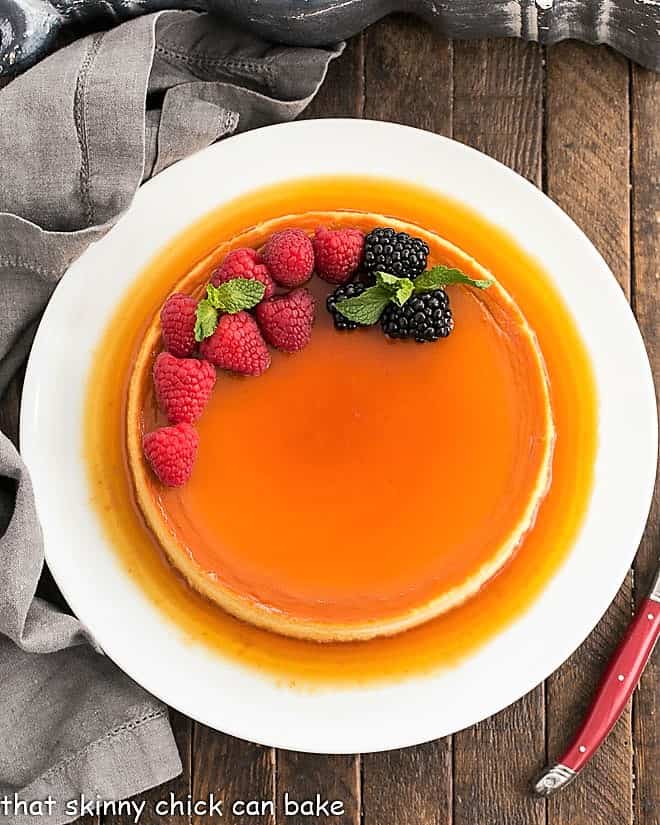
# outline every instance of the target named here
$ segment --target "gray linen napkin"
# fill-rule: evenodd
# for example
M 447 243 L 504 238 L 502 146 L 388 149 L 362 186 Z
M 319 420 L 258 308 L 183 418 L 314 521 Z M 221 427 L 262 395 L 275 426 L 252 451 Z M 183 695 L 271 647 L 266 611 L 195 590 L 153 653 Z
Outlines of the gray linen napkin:
M 139 184 L 173 162 L 229 134 L 273 122 L 293 119 L 309 103 L 323 80 L 330 60 L 342 50 L 287 48 L 270 45 L 215 18 L 191 12 L 165 12 L 132 20 L 110 31 L 91 35 L 56 53 L 0 91 L 0 394 L 27 354 L 40 314 L 69 263 L 92 241 L 104 234 L 130 202 Z M 0 433 L 0 823 L 65 823 L 76 817 L 65 812 L 65 802 L 85 796 L 119 800 L 175 777 L 182 768 L 164 708 L 93 648 L 78 621 L 34 596 L 43 563 L 42 541 L 29 476 L 14 446 Z M 25 800 L 45 799 L 50 793 L 57 803 L 50 816 L 25 815 L 13 805 L 14 794 Z

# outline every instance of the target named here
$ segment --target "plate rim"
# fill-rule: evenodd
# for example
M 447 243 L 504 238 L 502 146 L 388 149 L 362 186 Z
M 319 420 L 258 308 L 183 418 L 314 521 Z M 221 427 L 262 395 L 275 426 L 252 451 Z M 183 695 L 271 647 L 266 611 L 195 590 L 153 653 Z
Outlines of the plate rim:
M 636 332 L 643 357 L 639 365 L 641 371 L 646 373 L 645 380 L 653 391 L 652 372 L 641 335 L 630 307 L 609 269 L 591 242 L 569 217 L 543 193 L 508 167 L 472 148 L 451 139 L 411 127 L 379 121 L 341 118 L 324 118 L 313 121 L 303 121 L 264 127 L 231 137 L 180 162 L 144 184 L 139 192 L 157 191 L 178 174 L 176 170 L 193 160 L 227 151 L 225 147 L 240 141 L 268 139 L 259 137 L 277 130 L 313 131 L 326 128 L 328 123 L 341 129 L 356 130 L 396 130 L 423 135 L 425 139 L 460 146 L 461 150 L 483 159 L 505 171 L 505 175 L 533 191 L 536 197 L 554 212 L 556 218 L 587 247 L 595 261 L 611 275 L 611 287 L 616 290 L 632 321 L 632 334 Z M 20 435 L 23 455 L 29 456 L 34 444 L 30 415 L 36 407 L 39 391 L 39 371 L 49 327 L 58 310 L 57 292 L 61 289 L 59 284 L 46 309 L 37 332 L 27 366 L 20 415 Z M 348 753 L 383 750 L 418 744 L 447 734 L 432 733 L 427 739 L 416 738 L 412 741 L 393 740 L 376 747 L 371 743 L 368 749 L 357 746 L 361 736 L 347 738 L 347 747 L 333 747 L 311 748 L 296 734 L 289 739 L 283 735 L 273 742 L 269 736 L 263 740 L 252 731 L 246 738 L 245 726 L 224 723 L 221 729 L 227 733 L 266 745 L 323 753 Z M 547 674 L 504 703 L 489 711 L 487 715 L 491 715 L 516 701 L 556 669 L 586 638 L 600 619 L 619 589 L 642 536 L 652 501 L 653 484 L 643 497 L 646 502 L 642 508 L 646 514 L 638 532 L 637 540 L 631 543 L 635 548 L 628 554 L 622 554 L 626 561 L 618 566 L 624 571 L 621 577 L 614 577 L 608 589 L 611 593 L 602 609 L 597 608 L 595 621 L 575 635 L 568 646 L 569 650 L 557 661 L 551 661 L 548 665 L 550 669 Z M 175 696 L 171 696 L 163 686 L 150 684 L 150 679 L 141 674 L 139 679 L 124 666 L 124 657 L 114 649 L 114 645 L 101 642 L 112 660 L 133 678 L 172 707 L 212 727 L 219 729 L 215 720 L 204 713 L 195 713 Z M 45 537 L 44 527 L 44 539 L 46 560 L 57 583 L 70 606 L 76 611 L 77 597 L 73 587 L 59 575 L 57 553 L 53 554 Z M 654 450 L 650 452 L 657 456 L 657 416 L 654 396 L 652 434 Z M 78 267 L 81 260 L 85 261 L 86 251 L 67 271 L 62 282 L 68 277 L 70 270 Z M 485 717 L 480 715 L 465 724 L 467 726 Z M 32 468 L 34 456 L 34 451 L 26 462 Z

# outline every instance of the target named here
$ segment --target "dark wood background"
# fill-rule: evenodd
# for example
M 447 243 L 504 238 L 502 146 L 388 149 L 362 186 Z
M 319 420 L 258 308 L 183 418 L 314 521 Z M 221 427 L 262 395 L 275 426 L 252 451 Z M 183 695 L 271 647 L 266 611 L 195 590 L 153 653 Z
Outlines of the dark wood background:
M 448 42 L 417 21 L 401 17 L 384 20 L 353 40 L 342 57 L 332 65 L 326 84 L 305 117 L 346 116 L 398 121 L 456 138 L 502 161 L 548 193 L 581 226 L 610 265 L 635 312 L 651 356 L 656 383 L 660 382 L 660 210 L 660 77 L 641 69 L 609 50 L 567 43 L 546 50 L 516 41 Z M 578 781 L 548 802 L 531 796 L 528 782 L 547 760 L 558 755 L 580 719 L 609 656 L 628 623 L 635 604 L 648 588 L 659 555 L 660 511 L 658 496 L 635 564 L 613 604 L 588 640 L 553 676 L 510 708 L 457 735 L 414 748 L 389 753 L 334 757 L 278 751 L 231 738 L 175 714 L 173 721 L 185 768 L 182 777 L 145 795 L 150 802 L 141 822 L 150 825 L 164 821 L 153 813 L 151 803 L 174 791 L 178 798 L 205 798 L 210 791 L 229 799 L 279 799 L 285 791 L 299 799 L 316 795 L 345 801 L 346 814 L 330 821 L 350 825 L 660 825 L 660 661 L 656 652 L 630 705 L 603 747 Z M 20 381 L 15 382 L 0 407 L 0 426 L 16 437 Z M 235 819 L 226 813 L 222 821 L 280 825 L 283 815 Z M 203 816 L 168 818 L 172 825 L 202 825 L 219 820 Z M 310 817 L 288 817 L 288 825 L 308 824 Z M 105 825 L 123 825 L 131 819 L 106 817 Z

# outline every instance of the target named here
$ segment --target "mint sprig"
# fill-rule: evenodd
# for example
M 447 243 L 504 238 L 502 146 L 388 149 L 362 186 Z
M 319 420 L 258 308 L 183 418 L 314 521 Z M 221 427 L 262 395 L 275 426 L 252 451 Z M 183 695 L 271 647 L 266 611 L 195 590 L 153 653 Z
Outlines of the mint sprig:
M 362 325 L 368 326 L 375 324 L 392 297 L 391 291 L 385 287 L 376 285 L 366 289 L 361 295 L 339 301 L 336 305 L 337 310 L 348 319 Z
M 199 301 L 196 311 L 196 321 L 194 329 L 195 339 L 198 343 L 212 335 L 217 326 L 218 318 L 218 312 L 207 298 Z
M 232 314 L 254 307 L 262 300 L 265 292 L 265 285 L 254 279 L 236 278 L 226 281 L 217 287 L 212 284 L 207 284 L 207 297 L 199 301 L 196 312 L 196 320 L 194 332 L 196 341 L 200 342 L 214 333 L 221 313 Z
M 384 272 L 376 272 L 376 285 L 368 288 L 358 296 L 340 301 L 336 304 L 337 310 L 348 319 L 362 325 L 369 326 L 377 323 L 388 303 L 394 303 L 401 307 L 415 294 L 432 291 L 449 285 L 462 283 L 481 289 L 489 288 L 493 281 L 472 279 L 459 269 L 439 265 L 420 274 L 416 280 L 397 276 Z
M 390 292 L 391 300 L 399 306 L 403 306 L 413 293 L 414 286 L 412 281 L 408 278 L 395 276 L 391 274 L 383 272 L 376 272 L 376 283 Z
M 207 287 L 207 296 L 213 307 L 223 313 L 232 314 L 256 306 L 263 298 L 265 291 L 264 284 L 254 279 L 235 278 L 227 281 L 216 287 L 210 283 Z
M 466 284 L 479 289 L 485 289 L 491 286 L 493 282 L 489 280 L 472 279 L 460 270 L 442 265 L 438 265 L 420 274 L 414 282 L 414 291 L 418 293 L 432 291 L 449 285 L 458 284 Z

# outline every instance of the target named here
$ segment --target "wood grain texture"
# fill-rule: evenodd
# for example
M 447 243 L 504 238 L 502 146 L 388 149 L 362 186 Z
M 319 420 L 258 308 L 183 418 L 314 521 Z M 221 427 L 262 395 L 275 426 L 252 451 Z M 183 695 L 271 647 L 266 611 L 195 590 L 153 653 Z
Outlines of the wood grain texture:
M 545 757 L 544 712 L 544 688 L 539 687 L 500 713 L 454 736 L 454 825 L 501 825 L 545 825 L 545 802 L 530 793 L 530 778 L 541 770 Z
M 565 44 L 548 52 L 547 71 L 547 129 L 546 144 L 548 193 L 586 232 L 612 268 L 625 294 L 630 296 L 629 109 L 628 93 L 629 79 L 627 62 L 606 49 L 591 49 L 574 44 Z M 628 709 L 578 781 L 548 801 L 548 825 L 610 825 L 628 825 L 633 821 L 632 798 L 633 794 L 631 716 Z M 547 740 L 550 760 L 559 755 L 581 721 L 609 658 L 632 616 L 631 576 L 628 577 L 614 602 L 587 641 L 547 682 Z
M 248 816 L 232 813 L 232 805 L 239 801 L 248 802 L 252 800 L 276 802 L 276 784 L 275 751 L 271 748 L 264 747 L 217 732 L 195 722 L 193 737 L 192 768 L 192 796 L 194 800 L 207 800 L 212 793 L 226 802 L 222 822 L 232 825 L 248 821 L 257 825 L 276 825 L 276 815 L 267 812 L 263 815 Z M 193 815 L 191 825 L 211 825 L 218 822 L 217 816 Z
M 628 63 L 606 48 L 591 48 L 574 44 L 563 44 L 547 52 L 547 126 L 546 153 L 548 193 L 589 236 L 612 269 L 626 295 L 630 295 L 630 269 L 629 126 Z
M 363 825 L 452 825 L 452 765 L 451 736 L 417 747 L 363 756 Z
M 413 17 L 395 16 L 373 26 L 366 33 L 365 88 L 364 117 L 379 120 L 387 120 L 413 126 L 446 135 L 451 135 L 452 113 L 452 45 Z
M 514 41 L 456 42 L 454 49 L 454 137 L 486 153 L 510 167 L 537 185 L 541 185 L 542 149 L 543 77 L 542 53 L 539 47 Z M 491 825 L 542 825 L 545 821 L 545 803 L 529 794 L 529 778 L 542 767 L 545 756 L 545 716 L 543 687 L 539 687 L 517 703 L 491 718 L 454 736 L 454 825 Z
M 362 117 L 364 110 L 364 68 L 365 50 L 364 35 L 361 34 L 349 41 L 343 54 L 338 58 L 330 63 L 326 79 L 317 95 L 300 119 L 323 117 Z
M 542 151 L 543 77 L 542 52 L 538 46 L 514 41 L 456 42 L 454 46 L 454 138 L 466 143 L 495 158 L 539 186 L 541 182 Z
M 660 76 L 635 67 L 632 74 L 632 170 L 633 307 L 648 350 L 656 386 L 660 389 L 660 269 L 658 257 L 660 249 Z M 633 700 L 633 718 L 635 746 L 635 773 L 636 781 L 634 799 L 635 822 L 641 825 L 660 825 L 660 694 L 660 655 L 657 649 L 648 665 Z M 638 602 L 649 589 L 660 555 L 660 487 L 657 486 L 649 521 L 635 564 L 635 594 Z
M 327 819 L 325 814 L 317 818 L 301 813 L 286 816 L 282 801 L 285 793 L 298 803 L 308 800 L 315 800 L 317 793 L 323 800 L 342 802 L 344 813 L 330 816 L 329 820 L 338 825 L 360 825 L 362 804 L 361 795 L 361 767 L 359 757 L 349 756 L 329 756 L 283 751 L 278 751 L 277 758 L 278 825 L 305 825 L 310 822 Z

